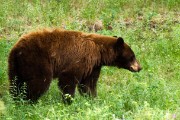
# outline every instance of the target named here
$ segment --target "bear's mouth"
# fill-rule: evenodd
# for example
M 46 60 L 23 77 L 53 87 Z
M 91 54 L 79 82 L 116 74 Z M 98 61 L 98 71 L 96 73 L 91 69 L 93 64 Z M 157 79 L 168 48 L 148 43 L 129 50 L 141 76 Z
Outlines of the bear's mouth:
M 137 69 L 134 69 L 130 67 L 128 70 L 132 72 L 138 72 L 142 69 L 141 68 Z

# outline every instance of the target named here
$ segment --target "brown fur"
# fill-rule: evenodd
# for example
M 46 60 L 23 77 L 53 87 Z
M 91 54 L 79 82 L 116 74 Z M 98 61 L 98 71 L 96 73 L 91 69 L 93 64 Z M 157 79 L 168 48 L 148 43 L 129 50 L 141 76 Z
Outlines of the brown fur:
M 101 35 L 84 33 L 82 32 L 55 29 L 51 30 L 43 30 L 35 32 L 32 32 L 26 35 L 22 36 L 12 49 L 9 55 L 9 71 L 10 89 L 10 93 L 16 98 L 19 94 L 19 90 L 25 82 L 27 86 L 26 95 L 26 99 L 31 99 L 29 100 L 35 101 L 48 89 L 52 79 L 57 77 L 59 81 L 58 86 L 62 91 L 64 100 L 66 99 L 63 95 L 68 94 L 74 96 L 76 85 L 78 85 L 78 88 L 81 94 L 87 93 L 93 95 L 91 96 L 96 96 L 96 85 L 100 72 L 100 70 L 103 65 L 116 66 L 130 70 L 130 60 L 126 60 L 123 58 L 128 58 L 132 56 L 135 58 L 133 51 L 129 47 L 121 38 L 110 37 Z M 121 60 L 118 60 L 119 56 Z

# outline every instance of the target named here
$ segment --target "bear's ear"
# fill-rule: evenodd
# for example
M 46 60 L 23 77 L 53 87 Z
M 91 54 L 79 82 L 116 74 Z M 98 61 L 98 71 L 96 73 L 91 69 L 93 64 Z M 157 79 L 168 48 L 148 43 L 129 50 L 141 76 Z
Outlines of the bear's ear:
M 119 37 L 118 39 L 117 37 L 117 40 L 114 46 L 115 49 L 118 50 L 123 47 L 124 43 L 124 42 L 123 38 Z
M 116 38 L 118 37 L 116 36 L 112 36 Z
M 121 46 L 125 43 L 124 42 L 123 38 L 119 37 L 117 40 L 116 44 L 119 46 Z

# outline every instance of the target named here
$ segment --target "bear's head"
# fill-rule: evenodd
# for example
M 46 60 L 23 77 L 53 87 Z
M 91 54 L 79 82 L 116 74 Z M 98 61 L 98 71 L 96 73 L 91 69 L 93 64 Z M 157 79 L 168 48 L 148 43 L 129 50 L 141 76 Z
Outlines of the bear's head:
M 142 69 L 140 65 L 136 59 L 135 55 L 131 48 L 127 45 L 121 37 L 119 37 L 118 39 L 117 37 L 117 42 L 115 44 L 114 48 L 116 52 L 116 56 L 117 54 L 115 61 L 115 66 L 120 67 L 118 68 L 122 68 L 130 70 L 132 72 L 138 72 Z

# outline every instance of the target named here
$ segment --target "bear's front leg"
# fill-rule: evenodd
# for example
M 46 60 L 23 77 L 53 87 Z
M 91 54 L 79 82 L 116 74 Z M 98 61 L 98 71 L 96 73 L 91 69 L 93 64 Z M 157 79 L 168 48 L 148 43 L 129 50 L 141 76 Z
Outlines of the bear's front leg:
M 82 79 L 80 83 L 78 85 L 78 89 L 81 95 L 88 95 L 94 97 L 98 96 L 97 95 L 97 87 L 96 89 L 98 79 L 100 74 L 101 67 L 97 67 L 93 69 L 92 73 L 88 76 Z
M 62 91 L 62 95 L 63 101 L 65 104 L 71 104 L 73 100 L 75 93 L 75 92 L 77 81 L 74 76 L 69 75 L 65 76 L 67 75 L 64 75 L 60 77 L 59 80 L 58 85 L 61 91 Z

